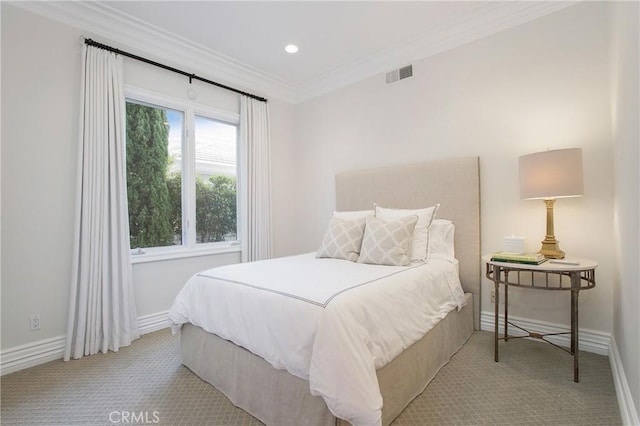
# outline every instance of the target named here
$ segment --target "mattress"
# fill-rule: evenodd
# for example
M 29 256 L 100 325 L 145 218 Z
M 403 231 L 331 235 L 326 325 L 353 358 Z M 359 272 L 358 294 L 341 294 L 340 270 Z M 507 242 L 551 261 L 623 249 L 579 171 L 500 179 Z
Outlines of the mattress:
M 444 260 L 432 260 L 424 264 L 400 267 L 361 264 L 335 259 L 316 259 L 313 253 L 303 255 L 222 267 L 201 272 L 190 279 L 178 295 L 169 315 L 175 327 L 190 323 L 246 349 L 263 359 L 276 369 L 286 371 L 309 383 L 311 395 L 320 396 L 334 415 L 357 425 L 379 425 L 382 421 L 382 398 L 376 372 L 421 338 L 452 310 L 461 309 L 466 303 L 458 277 L 456 263 Z

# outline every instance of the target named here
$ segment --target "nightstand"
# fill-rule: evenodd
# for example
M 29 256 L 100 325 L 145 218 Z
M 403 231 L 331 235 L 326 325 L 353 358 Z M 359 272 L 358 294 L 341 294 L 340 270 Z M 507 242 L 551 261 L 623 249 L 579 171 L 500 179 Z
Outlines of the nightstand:
M 574 262 L 578 264 L 560 263 L 552 263 L 551 259 L 539 265 L 534 265 L 493 261 L 489 255 L 482 258 L 486 265 L 486 277 L 495 283 L 495 297 L 494 318 L 495 322 L 494 339 L 494 354 L 495 362 L 498 362 L 498 341 L 502 339 L 507 341 L 511 338 L 531 337 L 540 339 L 571 354 L 574 360 L 574 382 L 579 382 L 579 366 L 578 343 L 579 339 L 578 326 L 578 298 L 580 290 L 595 288 L 595 270 L 598 265 L 594 260 L 576 258 L 564 259 L 563 262 Z M 515 287 L 542 290 L 571 291 L 571 332 L 557 333 L 547 334 L 533 333 L 508 321 L 508 291 L 510 286 Z M 557 345 L 545 339 L 546 335 L 571 334 L 571 345 L 569 349 Z M 499 336 L 499 284 L 504 285 L 504 337 Z M 513 336 L 509 337 L 507 328 L 509 324 L 524 331 L 529 334 L 524 336 Z

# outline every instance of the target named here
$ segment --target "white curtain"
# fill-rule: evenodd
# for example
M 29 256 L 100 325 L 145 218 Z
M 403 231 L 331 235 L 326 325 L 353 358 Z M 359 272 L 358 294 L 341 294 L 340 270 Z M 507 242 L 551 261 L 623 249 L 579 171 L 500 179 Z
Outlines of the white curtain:
M 271 219 L 270 145 L 268 109 L 267 103 L 245 96 L 241 96 L 240 126 L 241 156 L 240 181 L 242 198 L 240 203 L 241 223 L 242 258 L 243 262 L 267 259 L 272 256 Z
M 80 108 L 80 140 L 78 158 L 78 176 L 76 202 L 76 216 L 67 336 L 64 359 L 77 358 L 99 352 L 118 351 L 121 346 L 126 346 L 139 336 L 135 306 L 129 243 L 129 231 L 126 186 L 125 131 L 125 103 L 123 83 L 123 58 L 105 50 L 83 45 L 82 60 L 82 98 Z

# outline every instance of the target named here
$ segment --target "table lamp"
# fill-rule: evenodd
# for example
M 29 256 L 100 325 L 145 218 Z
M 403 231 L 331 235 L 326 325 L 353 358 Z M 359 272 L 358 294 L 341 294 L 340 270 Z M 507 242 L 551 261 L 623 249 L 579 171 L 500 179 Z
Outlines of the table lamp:
M 547 212 L 546 221 L 546 235 L 540 251 L 546 258 L 563 259 L 566 253 L 559 249 L 558 242 L 555 238 L 554 231 L 553 209 L 556 198 L 561 198 L 583 196 L 583 190 L 582 150 L 578 148 L 553 150 L 530 154 L 519 157 L 520 196 L 522 200 L 539 199 L 544 200 Z

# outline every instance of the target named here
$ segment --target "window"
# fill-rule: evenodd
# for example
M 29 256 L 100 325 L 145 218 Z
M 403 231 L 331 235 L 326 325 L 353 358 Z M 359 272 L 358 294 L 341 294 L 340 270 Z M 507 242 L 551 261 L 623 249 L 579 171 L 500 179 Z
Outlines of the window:
M 183 253 L 206 249 L 218 249 L 238 244 L 237 185 L 238 115 L 214 111 L 149 94 L 135 92 L 127 97 L 126 112 L 127 185 L 131 248 L 134 255 Z
M 195 115 L 195 146 L 196 198 L 195 202 L 196 220 L 196 242 L 203 243 L 225 241 L 237 241 L 237 186 L 236 181 L 237 127 L 217 120 L 202 116 Z

